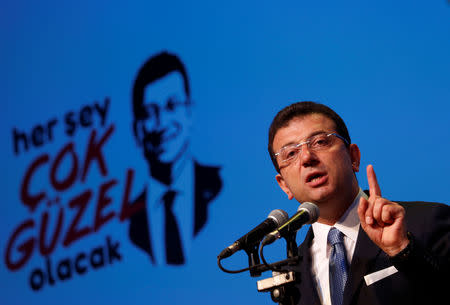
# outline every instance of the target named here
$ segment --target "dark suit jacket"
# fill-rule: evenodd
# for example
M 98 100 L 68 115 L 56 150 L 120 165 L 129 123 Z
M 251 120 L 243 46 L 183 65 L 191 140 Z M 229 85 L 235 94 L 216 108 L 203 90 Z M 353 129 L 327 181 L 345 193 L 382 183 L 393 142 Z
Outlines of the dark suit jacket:
M 207 212 L 209 203 L 217 196 L 222 186 L 222 181 L 219 175 L 219 167 L 204 166 L 194 162 L 194 202 L 194 237 L 199 233 L 206 223 L 207 219 Z M 154 265 L 155 263 L 151 241 L 151 234 L 149 231 L 149 226 L 146 207 L 147 190 L 145 189 L 132 204 L 136 204 L 139 202 L 145 202 L 142 209 L 136 212 L 130 217 L 129 232 L 130 241 L 139 248 L 146 252 Z
M 395 267 L 400 271 L 368 286 L 364 280 L 365 275 L 390 267 L 394 264 L 385 253 L 372 242 L 361 227 L 359 232 L 354 254 L 349 271 L 349 277 L 344 292 L 343 305 L 354 305 L 359 304 L 370 305 L 375 304 L 379 305 L 424 304 L 434 304 L 442 302 L 450 283 L 449 265 L 450 251 L 450 207 L 442 204 L 418 202 L 398 202 L 406 209 L 406 221 L 408 231 L 412 233 L 414 244 L 410 257 L 400 264 L 396 263 Z M 301 260 L 296 286 L 300 294 L 300 300 L 298 304 L 321 304 L 311 272 L 311 261 L 310 248 L 313 236 L 311 227 L 299 249 Z

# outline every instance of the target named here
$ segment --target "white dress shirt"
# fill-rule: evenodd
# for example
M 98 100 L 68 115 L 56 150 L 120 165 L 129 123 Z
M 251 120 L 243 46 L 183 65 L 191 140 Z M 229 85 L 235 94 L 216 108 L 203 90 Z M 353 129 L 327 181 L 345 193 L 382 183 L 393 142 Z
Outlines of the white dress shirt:
M 329 259 L 331 251 L 331 248 L 328 244 L 327 239 L 328 233 L 332 226 L 320 223 L 317 222 L 312 224 L 312 228 L 314 236 L 310 250 L 312 258 L 312 274 L 316 284 L 317 290 L 320 300 L 323 305 L 331 305 L 331 301 L 329 283 Z M 366 194 L 359 188 L 359 192 L 351 205 L 340 219 L 332 227 L 335 227 L 344 234 L 344 243 L 346 251 L 348 266 L 350 266 L 357 240 L 360 223 L 357 211 L 359 200 L 361 196 L 368 198 Z

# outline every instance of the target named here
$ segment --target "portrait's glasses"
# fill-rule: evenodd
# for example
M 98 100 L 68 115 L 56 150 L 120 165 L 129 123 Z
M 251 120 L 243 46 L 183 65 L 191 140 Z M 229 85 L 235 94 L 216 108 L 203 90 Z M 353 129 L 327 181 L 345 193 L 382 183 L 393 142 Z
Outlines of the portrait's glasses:
M 154 119 L 160 116 L 161 111 L 169 112 L 168 113 L 177 111 L 180 107 L 186 106 L 189 102 L 185 101 L 181 102 L 173 99 L 168 99 L 165 104 L 161 106 L 153 103 L 148 104 L 143 106 L 145 114 L 145 118 L 148 119 Z
M 168 99 L 165 104 L 161 106 L 155 103 L 151 103 L 144 105 L 142 105 L 141 119 L 159 119 L 160 115 L 162 111 L 169 113 L 173 113 L 175 112 L 182 107 L 188 106 L 189 102 L 190 101 L 180 101 L 173 99 Z
M 280 163 L 285 164 L 289 164 L 295 160 L 301 154 L 303 145 L 307 145 L 309 151 L 318 151 L 325 150 L 331 147 L 335 142 L 336 137 L 340 139 L 349 145 L 347 140 L 341 136 L 335 133 L 321 133 L 311 137 L 305 141 L 301 142 L 297 144 L 290 144 L 285 146 L 281 148 L 279 152 L 275 153 L 274 155 L 279 158 Z

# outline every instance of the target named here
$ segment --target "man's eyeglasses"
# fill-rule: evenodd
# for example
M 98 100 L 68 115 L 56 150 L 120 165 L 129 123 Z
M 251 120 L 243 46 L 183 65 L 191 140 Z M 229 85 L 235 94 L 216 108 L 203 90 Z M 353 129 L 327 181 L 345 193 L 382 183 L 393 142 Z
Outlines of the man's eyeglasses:
M 163 110 L 164 111 L 168 113 L 172 113 L 176 111 L 182 107 L 188 106 L 191 102 L 189 100 L 181 102 L 173 99 L 169 99 L 164 105 L 159 105 L 155 103 L 151 103 L 144 105 L 142 105 L 141 112 L 139 115 L 141 119 L 159 119 L 160 114 Z
M 311 137 L 307 140 L 296 144 L 290 144 L 285 146 L 281 148 L 279 152 L 274 154 L 274 156 L 279 158 L 281 164 L 289 164 L 295 160 L 301 153 L 303 145 L 307 145 L 309 151 L 318 151 L 325 150 L 331 147 L 334 143 L 336 137 L 344 141 L 348 146 L 349 144 L 347 140 L 341 136 L 335 133 L 331 133 L 327 134 L 325 133 L 321 133 Z

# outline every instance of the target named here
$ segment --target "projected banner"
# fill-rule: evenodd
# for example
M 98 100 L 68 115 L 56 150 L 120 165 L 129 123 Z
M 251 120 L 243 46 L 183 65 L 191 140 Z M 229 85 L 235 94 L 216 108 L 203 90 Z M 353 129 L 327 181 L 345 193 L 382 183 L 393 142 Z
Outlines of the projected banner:
M 111 100 L 108 96 L 102 101 L 95 101 L 76 110 L 70 110 L 58 117 L 45 120 L 28 130 L 15 126 L 12 131 L 14 155 L 32 154 L 39 148 L 50 142 L 62 143 L 58 150 L 40 153 L 17 171 L 24 173 L 20 181 L 17 201 L 21 203 L 22 218 L 9 236 L 5 252 L 5 264 L 10 271 L 16 272 L 25 271 L 33 255 L 40 257 L 41 263 L 31 267 L 28 276 L 28 287 L 36 292 L 48 286 L 56 286 L 97 269 L 120 262 L 125 254 L 119 245 L 129 242 L 147 255 L 151 264 L 184 265 L 186 261 L 190 242 L 207 224 L 208 206 L 218 195 L 222 187 L 222 181 L 219 174 L 219 167 L 199 164 L 189 150 L 191 117 L 191 106 L 189 80 L 183 64 L 176 55 L 163 52 L 150 57 L 138 71 L 132 92 L 133 133 L 148 167 L 148 184 L 136 191 L 135 168 L 127 168 L 120 177 L 113 175 L 109 169 L 113 166 L 110 156 L 115 153 L 107 145 L 115 135 L 115 123 L 109 119 Z M 76 252 L 78 243 L 101 233 L 104 226 L 112 221 L 127 228 L 129 240 L 120 240 L 112 234 L 105 237 L 102 244 Z M 88 138 L 77 138 L 77 132 L 82 129 L 89 132 Z M 64 259 L 54 259 L 53 252 L 59 253 Z M 130 197 L 137 192 L 136 198 Z

